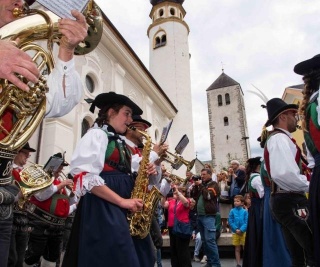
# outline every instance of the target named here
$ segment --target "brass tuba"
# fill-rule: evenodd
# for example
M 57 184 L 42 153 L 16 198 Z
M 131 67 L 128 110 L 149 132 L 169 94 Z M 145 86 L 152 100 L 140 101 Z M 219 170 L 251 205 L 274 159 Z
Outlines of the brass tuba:
M 26 3 L 22 10 L 15 8 L 14 13 L 19 19 L 3 27 L 0 31 L 0 39 L 11 41 L 17 43 L 17 47 L 26 52 L 32 57 L 42 75 L 37 84 L 28 83 L 30 90 L 27 92 L 21 90 L 7 80 L 0 78 L 0 118 L 2 119 L 7 113 L 11 113 L 13 117 L 12 127 L 8 130 L 0 124 L 0 131 L 2 135 L 0 142 L 0 151 L 16 151 L 20 149 L 25 145 L 41 122 L 45 114 L 46 108 L 46 99 L 45 94 L 48 90 L 45 76 L 51 73 L 54 67 L 53 51 L 53 43 L 59 43 L 60 35 L 57 22 L 54 22 L 49 13 L 41 10 L 31 9 Z M 90 0 L 84 13 L 86 17 L 89 26 L 87 38 L 76 48 L 75 54 L 80 55 L 91 52 L 98 44 L 101 38 L 103 27 L 100 9 Z M 45 21 L 40 24 L 37 21 L 37 25 L 28 27 L 30 21 L 38 20 L 39 16 Z M 47 42 L 47 47 L 44 48 L 34 42 L 43 40 Z M 23 76 L 19 75 L 18 78 L 28 82 Z

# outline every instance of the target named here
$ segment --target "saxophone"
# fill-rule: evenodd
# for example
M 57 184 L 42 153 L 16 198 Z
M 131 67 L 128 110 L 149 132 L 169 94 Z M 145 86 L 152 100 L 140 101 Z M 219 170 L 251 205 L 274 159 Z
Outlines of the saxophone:
M 146 140 L 142 153 L 142 160 L 141 160 L 137 178 L 136 177 L 134 188 L 131 195 L 131 198 L 137 198 L 143 200 L 144 205 L 141 211 L 138 211 L 133 214 L 129 214 L 128 216 L 130 235 L 143 239 L 147 236 L 150 230 L 151 222 L 153 217 L 154 211 L 161 197 L 161 193 L 154 185 L 149 192 L 148 187 L 149 181 L 147 171 L 147 166 L 149 162 L 149 157 L 152 145 L 151 138 L 148 134 L 133 127 L 129 128 L 138 132 L 143 135 Z

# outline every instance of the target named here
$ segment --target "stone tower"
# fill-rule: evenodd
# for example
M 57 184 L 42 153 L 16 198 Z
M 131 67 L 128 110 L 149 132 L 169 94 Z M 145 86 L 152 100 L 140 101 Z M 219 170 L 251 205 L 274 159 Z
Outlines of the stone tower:
M 210 86 L 207 90 L 208 113 L 209 117 L 209 123 L 211 147 L 211 151 L 213 166 L 219 170 L 229 167 L 230 160 L 235 159 L 239 160 L 243 165 L 250 156 L 250 150 L 248 138 L 248 133 L 244 102 L 241 85 L 223 72 Z
M 194 146 L 193 124 L 192 111 L 191 87 L 190 76 L 190 58 L 188 41 L 189 29 L 188 25 L 184 20 L 186 13 L 182 5 L 185 0 L 149 0 L 153 7 L 150 13 L 152 22 L 148 29 L 150 55 L 149 70 L 164 91 L 178 110 L 177 114 L 173 121 L 172 127 L 170 131 L 169 138 L 172 144 L 177 144 L 185 133 L 190 141 L 187 147 L 183 153 L 183 157 L 187 160 L 195 159 Z M 168 149 L 173 152 L 174 146 Z

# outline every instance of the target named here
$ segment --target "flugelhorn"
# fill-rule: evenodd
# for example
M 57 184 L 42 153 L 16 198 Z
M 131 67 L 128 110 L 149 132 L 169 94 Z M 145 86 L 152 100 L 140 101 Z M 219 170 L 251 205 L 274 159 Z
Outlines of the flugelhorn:
M 173 169 L 178 170 L 181 166 L 182 164 L 186 166 L 187 167 L 187 171 L 189 171 L 193 168 L 195 161 L 195 159 L 188 161 L 178 154 L 174 154 L 168 151 L 167 150 L 164 154 L 160 155 L 160 158 L 170 163 Z M 169 155 L 173 157 L 173 159 L 168 156 Z

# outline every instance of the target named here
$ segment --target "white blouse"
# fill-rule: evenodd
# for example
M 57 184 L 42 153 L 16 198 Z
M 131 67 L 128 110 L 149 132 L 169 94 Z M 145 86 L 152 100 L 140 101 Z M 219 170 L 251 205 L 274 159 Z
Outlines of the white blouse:
M 257 173 L 253 173 L 250 175 L 251 177 L 255 175 L 255 176 L 251 181 L 251 186 L 255 189 L 256 189 L 258 194 L 260 198 L 263 198 L 264 196 L 264 189 L 261 178 L 260 174 L 257 175 Z
M 108 143 L 108 137 L 106 132 L 107 130 L 107 126 L 103 126 L 101 129 L 96 123 L 93 128 L 89 129 L 88 131 L 81 139 L 78 143 L 72 156 L 70 164 L 70 172 L 73 176 L 82 172 L 87 172 L 82 179 L 82 188 L 80 185 L 80 179 L 78 179 L 76 186 L 76 190 L 75 194 L 79 196 L 83 195 L 87 192 L 91 191 L 92 188 L 96 186 L 101 186 L 105 184 L 104 180 L 99 176 L 104 167 L 105 155 L 107 149 Z

